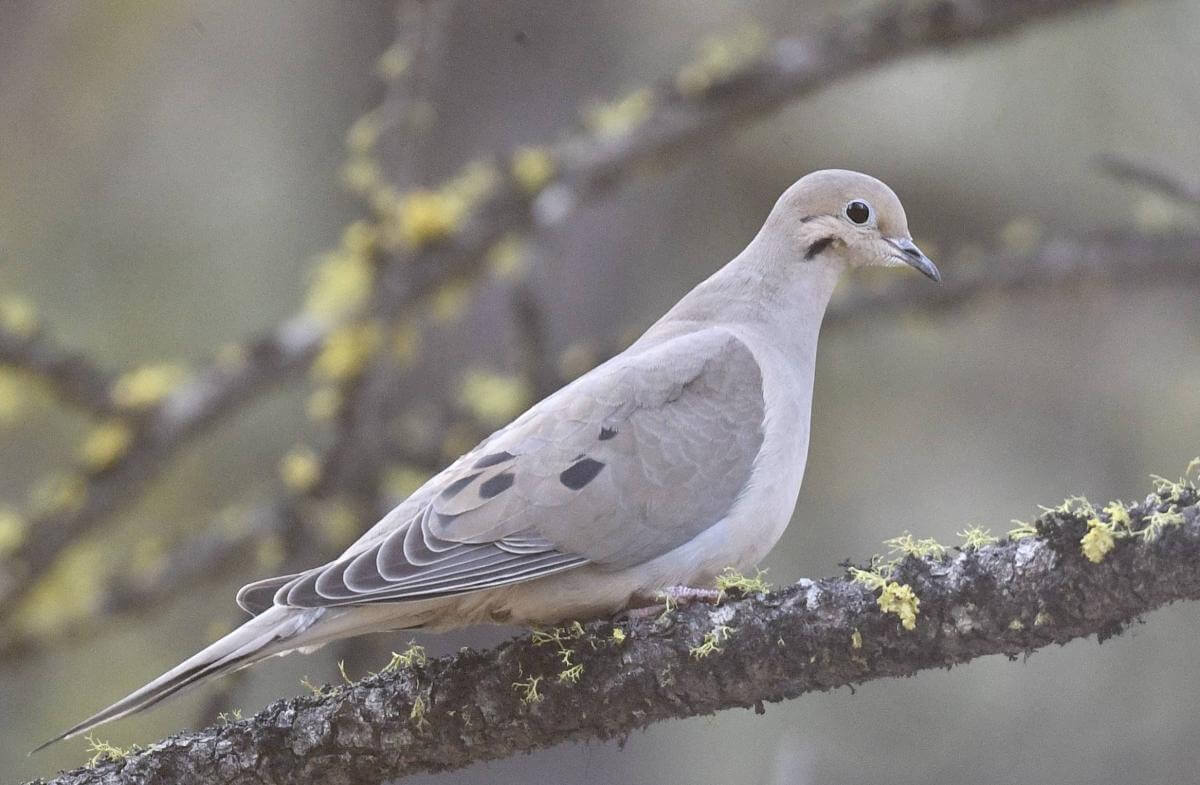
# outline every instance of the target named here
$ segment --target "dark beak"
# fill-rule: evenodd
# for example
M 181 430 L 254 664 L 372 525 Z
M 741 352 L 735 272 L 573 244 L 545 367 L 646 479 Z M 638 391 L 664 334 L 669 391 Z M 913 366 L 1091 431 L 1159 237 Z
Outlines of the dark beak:
M 935 264 L 908 238 L 887 238 L 887 242 L 899 252 L 897 258 L 916 269 L 935 282 L 941 282 L 941 275 Z

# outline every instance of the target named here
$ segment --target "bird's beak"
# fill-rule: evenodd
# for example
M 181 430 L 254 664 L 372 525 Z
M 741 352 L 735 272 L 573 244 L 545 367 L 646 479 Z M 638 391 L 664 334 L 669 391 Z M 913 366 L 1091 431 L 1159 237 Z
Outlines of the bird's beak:
M 919 249 L 910 238 L 886 238 L 887 242 L 899 252 L 898 258 L 922 273 L 929 278 L 936 282 L 941 282 L 941 275 L 935 264 Z

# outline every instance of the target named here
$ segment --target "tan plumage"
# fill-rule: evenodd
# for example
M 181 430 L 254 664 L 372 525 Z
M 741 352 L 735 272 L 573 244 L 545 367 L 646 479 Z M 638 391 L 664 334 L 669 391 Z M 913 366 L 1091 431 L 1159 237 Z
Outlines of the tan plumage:
M 239 591 L 238 602 L 257 617 L 134 693 L 62 734 L 63 739 L 148 706 L 206 678 L 244 667 L 262 659 L 364 632 L 415 628 L 440 629 L 487 621 L 546 623 L 619 611 L 637 597 L 671 586 L 707 584 L 725 566 L 745 568 L 759 561 L 778 540 L 793 511 L 805 465 L 817 338 L 824 311 L 841 272 L 850 266 L 910 264 L 937 281 L 937 269 L 912 243 L 903 209 L 894 193 L 879 181 L 853 171 L 827 170 L 808 175 L 783 193 L 758 234 L 740 255 L 689 293 L 628 349 L 537 404 L 421 487 L 332 562 L 299 574 L 258 581 Z

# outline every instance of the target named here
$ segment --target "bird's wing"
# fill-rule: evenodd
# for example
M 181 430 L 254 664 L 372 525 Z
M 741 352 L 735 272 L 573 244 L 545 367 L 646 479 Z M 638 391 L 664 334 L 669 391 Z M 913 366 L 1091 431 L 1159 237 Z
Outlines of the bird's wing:
M 539 403 L 430 481 L 368 532 L 338 560 L 307 572 L 249 585 L 238 597 L 247 610 L 262 610 L 269 594 L 274 603 L 296 607 L 321 607 L 438 597 L 532 579 L 591 562 L 615 568 L 638 564 L 680 546 L 722 518 L 746 485 L 763 440 L 764 405 L 760 367 L 750 350 L 734 335 L 719 328 L 709 328 L 642 349 L 635 346 Z

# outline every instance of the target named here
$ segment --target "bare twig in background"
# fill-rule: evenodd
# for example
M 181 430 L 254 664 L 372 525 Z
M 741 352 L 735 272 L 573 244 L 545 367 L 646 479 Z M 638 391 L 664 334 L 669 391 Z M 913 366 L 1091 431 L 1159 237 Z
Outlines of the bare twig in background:
M 1170 173 L 1165 172 L 1114 154 L 1098 155 L 1097 162 L 1106 173 L 1118 180 L 1139 185 L 1169 198 L 1194 206 L 1200 206 L 1200 180 L 1196 179 L 1189 181 Z
M 619 737 L 661 720 L 701 715 L 732 707 L 755 707 L 815 691 L 953 665 L 998 652 L 1014 658 L 1043 647 L 1093 635 L 1105 640 L 1145 613 L 1180 599 L 1200 599 L 1200 507 L 1195 484 L 1163 484 L 1140 505 L 1111 504 L 1099 513 L 1084 501 L 1050 510 L 1008 543 L 967 545 L 955 555 L 908 555 L 888 572 L 861 573 L 879 582 L 836 579 L 804 581 L 776 592 L 709 607 L 694 606 L 672 612 L 665 621 L 571 627 L 476 652 L 403 668 L 316 696 L 275 702 L 250 720 L 175 736 L 123 759 L 64 774 L 50 781 L 54 785 L 183 785 L 218 782 L 236 785 L 375 783 L 418 772 L 442 771 L 569 741 Z M 910 617 L 884 599 L 906 595 Z
M 31 310 L 22 318 L 18 313 L 17 318 L 0 319 L 0 364 L 22 369 L 45 380 L 61 400 L 98 415 L 112 414 L 116 408 L 109 394 L 114 377 L 94 364 L 84 353 L 67 349 L 57 344 L 47 329 L 36 321 L 36 317 Z M 18 301 L 7 304 L 7 309 L 21 309 L 32 308 Z

